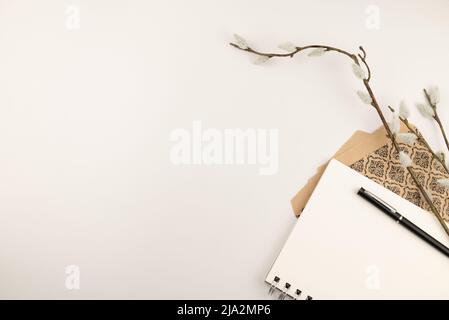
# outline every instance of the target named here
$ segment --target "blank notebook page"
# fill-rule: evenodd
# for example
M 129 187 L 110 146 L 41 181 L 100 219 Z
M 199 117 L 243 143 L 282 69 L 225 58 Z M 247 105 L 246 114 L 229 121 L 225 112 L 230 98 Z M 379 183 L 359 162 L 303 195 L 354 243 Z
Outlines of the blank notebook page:
M 266 282 L 271 283 L 275 277 L 280 277 L 277 288 L 284 288 L 286 282 L 291 285 L 287 293 L 293 297 L 297 288 L 303 292 L 299 298 L 309 295 L 314 299 L 449 299 L 449 258 L 397 223 L 383 212 L 356 194 L 361 186 L 378 196 L 391 205 L 400 213 L 448 247 L 448 238 L 438 221 L 434 216 L 337 161 L 332 159 L 288 239 L 267 276 Z

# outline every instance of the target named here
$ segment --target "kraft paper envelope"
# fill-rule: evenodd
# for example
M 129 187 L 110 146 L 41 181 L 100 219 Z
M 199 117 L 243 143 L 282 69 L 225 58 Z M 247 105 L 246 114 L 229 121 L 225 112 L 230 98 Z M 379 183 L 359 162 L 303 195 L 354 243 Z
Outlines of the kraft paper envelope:
M 375 150 L 386 143 L 387 139 L 385 129 L 382 127 L 372 133 L 368 133 L 360 130 L 356 131 L 340 148 L 332 158 L 338 160 L 344 164 L 349 166 L 351 163 L 351 159 L 354 162 L 370 152 Z M 299 191 L 291 201 L 292 206 L 296 216 L 299 216 L 319 181 L 327 166 L 328 162 L 317 168 L 317 173 L 309 179 L 305 186 Z M 356 148 L 357 144 L 361 146 L 361 148 Z
M 375 181 L 413 203 L 423 208 L 428 209 L 426 204 L 419 191 L 406 170 L 400 165 L 397 154 L 386 135 L 386 130 L 382 127 L 371 133 L 356 131 L 336 153 L 333 157 L 348 166 Z M 449 192 L 437 184 L 436 180 L 443 178 L 449 178 L 441 166 L 431 155 L 421 143 L 417 142 L 412 146 L 400 144 L 401 148 L 410 155 L 414 163 L 413 168 L 421 178 L 424 185 L 431 193 L 435 200 L 435 204 L 442 214 L 444 219 L 449 221 Z M 317 168 L 317 172 L 295 196 L 291 201 L 295 215 L 299 216 L 305 206 L 327 166 L 327 163 Z M 406 132 L 407 128 L 403 125 L 400 132 Z

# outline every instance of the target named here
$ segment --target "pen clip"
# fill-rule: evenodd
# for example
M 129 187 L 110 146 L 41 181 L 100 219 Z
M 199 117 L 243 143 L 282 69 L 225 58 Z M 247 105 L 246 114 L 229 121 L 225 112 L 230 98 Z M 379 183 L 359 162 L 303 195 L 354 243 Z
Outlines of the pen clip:
M 390 210 L 391 213 L 397 213 L 397 210 L 393 207 L 387 203 L 386 202 L 375 195 L 367 190 L 363 188 L 361 188 L 359 192 L 361 191 L 379 203 L 383 205 L 386 209 Z

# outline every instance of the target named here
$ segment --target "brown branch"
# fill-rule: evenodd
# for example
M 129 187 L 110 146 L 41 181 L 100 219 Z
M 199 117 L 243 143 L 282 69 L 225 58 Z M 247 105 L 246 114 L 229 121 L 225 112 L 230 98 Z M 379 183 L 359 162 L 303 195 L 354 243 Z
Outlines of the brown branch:
M 359 48 L 362 52 L 363 55 L 358 55 L 362 62 L 365 66 L 368 72 L 368 75 L 366 79 L 369 82 L 371 78 L 371 71 L 369 66 L 366 62 L 366 56 L 367 56 L 366 52 L 362 46 L 359 47 Z
M 240 50 L 249 52 L 260 56 L 264 56 L 269 58 L 278 57 L 292 57 L 301 52 L 308 49 L 314 49 L 321 48 L 327 51 L 332 51 L 337 52 L 343 54 L 347 56 L 355 62 L 353 63 L 359 64 L 358 59 L 357 61 L 357 56 L 346 51 L 338 48 L 324 45 L 310 45 L 302 47 L 296 47 L 295 51 L 288 53 L 265 53 L 257 51 L 249 47 L 245 49 L 241 48 L 235 43 L 230 43 L 230 45 Z
M 412 167 L 409 166 L 406 168 L 420 192 L 429 206 L 430 206 L 431 210 L 442 226 L 448 236 L 449 236 L 449 226 L 445 222 L 439 213 L 438 209 L 436 208 L 425 189 L 420 183 Z M 393 135 L 388 124 L 377 101 L 373 92 L 369 84 L 369 80 L 364 78 L 363 82 L 372 100 L 372 105 L 376 110 L 384 126 L 388 136 L 392 142 L 398 154 L 401 151 L 394 134 Z M 362 58 L 362 62 L 367 65 L 367 64 L 364 58 Z
M 439 213 L 438 210 L 433 203 L 428 194 L 424 188 L 420 183 L 412 167 L 409 166 L 406 168 L 420 192 L 429 206 L 430 206 L 431 210 L 442 226 L 448 236 L 449 236 L 449 226 L 445 222 Z M 392 142 L 398 154 L 401 151 L 399 146 L 395 137 L 392 133 L 388 124 L 384 116 L 367 79 L 366 78 L 363 82 L 372 100 L 372 105 L 376 110 L 384 126 L 388 136 Z M 364 59 L 361 60 L 366 63 Z
M 361 59 L 366 59 L 367 55 L 366 52 L 362 46 L 359 46 L 359 48 L 361 51 L 363 55 L 363 58 Z
M 372 100 L 371 104 L 375 109 L 379 116 L 388 136 L 392 142 L 392 143 L 398 154 L 401 151 L 395 137 L 392 133 L 388 124 L 371 88 L 369 83 L 371 76 L 371 72 L 366 61 L 366 51 L 361 47 L 359 47 L 363 54 L 358 56 L 366 67 L 368 71 L 368 77 L 362 81 Z M 249 47 L 245 49 L 240 48 L 239 46 L 233 43 L 229 44 L 240 50 L 246 51 L 254 54 L 270 58 L 275 57 L 292 57 L 304 50 L 314 48 L 322 48 L 327 50 L 325 51 L 334 51 L 345 55 L 358 65 L 360 65 L 356 55 L 341 49 L 324 45 L 310 45 L 302 47 L 296 47 L 296 50 L 290 53 L 283 54 L 275 53 L 265 53 L 259 52 Z M 446 224 L 424 188 L 420 183 L 413 169 L 409 166 L 407 169 L 414 182 L 420 191 L 420 192 L 431 209 L 432 212 L 436 217 L 449 237 L 449 226 Z
M 433 104 L 429 95 L 426 89 L 423 89 L 424 93 L 425 96 L 427 101 L 434 111 L 434 115 L 433 117 L 437 123 L 439 127 L 445 142 L 446 146 L 449 152 L 449 141 L 445 131 L 444 127 L 440 118 L 438 114 L 436 104 Z
M 448 236 L 449 234 L 449 228 L 439 213 L 438 210 L 433 203 L 426 191 L 421 185 L 412 167 L 409 166 L 406 168 L 420 192 L 429 206 L 430 206 L 431 210 L 440 223 Z M 363 82 L 369 94 L 372 99 L 372 104 L 376 110 L 384 126 L 388 136 L 392 142 L 398 154 L 401 151 L 399 146 L 395 137 L 392 133 L 388 124 L 383 114 L 370 86 L 368 81 L 365 79 Z
M 442 123 L 439 117 L 437 112 L 435 110 L 435 114 L 434 118 L 438 124 L 442 133 L 446 146 L 449 152 L 449 143 L 448 138 L 445 131 Z

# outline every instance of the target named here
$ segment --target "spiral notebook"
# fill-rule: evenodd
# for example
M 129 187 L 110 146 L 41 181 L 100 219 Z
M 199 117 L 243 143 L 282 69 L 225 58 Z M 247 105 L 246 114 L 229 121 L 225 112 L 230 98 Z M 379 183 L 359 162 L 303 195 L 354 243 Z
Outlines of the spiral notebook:
M 357 191 L 362 187 L 372 192 L 394 207 L 403 215 L 445 245 L 449 247 L 449 239 L 435 217 L 394 193 L 346 166 L 336 160 L 331 160 L 325 172 L 266 278 L 266 282 L 270 284 L 270 291 L 276 291 L 282 299 L 286 296 L 297 299 L 449 299 L 449 258 L 438 251 L 357 195 Z

